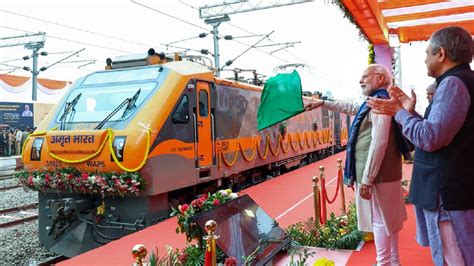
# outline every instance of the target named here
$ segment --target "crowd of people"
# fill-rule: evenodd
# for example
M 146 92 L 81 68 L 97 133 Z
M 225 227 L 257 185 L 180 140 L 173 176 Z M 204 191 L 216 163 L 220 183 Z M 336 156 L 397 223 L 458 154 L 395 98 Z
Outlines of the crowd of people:
M 17 128 L 16 129 L 12 128 L 7 128 L 0 131 L 0 156 L 7 157 L 17 155 L 21 155 L 21 149 L 29 134 L 33 133 L 34 130 L 28 127 L 23 129 Z
M 359 230 L 374 233 L 377 265 L 400 265 L 398 250 L 398 234 L 406 217 L 406 211 L 402 200 L 401 183 L 402 174 L 401 155 L 410 155 L 410 144 L 415 146 L 414 162 L 409 195 L 409 200 L 415 207 L 417 227 L 416 240 L 421 245 L 430 247 L 434 265 L 474 265 L 474 202 L 470 196 L 474 181 L 472 174 L 474 170 L 469 154 L 474 150 L 474 109 L 471 100 L 474 95 L 474 73 L 470 68 L 474 52 L 473 40 L 469 32 L 460 27 L 450 26 L 439 30 L 431 35 L 427 49 L 425 62 L 429 76 L 436 79 L 436 84 L 427 88 L 427 96 L 430 103 L 424 115 L 415 112 L 416 96 L 412 90 L 411 98 L 399 88 L 391 85 L 392 77 L 383 65 L 369 65 L 362 75 L 360 82 L 363 95 L 369 98 L 361 105 L 334 101 L 316 100 L 306 106 L 307 111 L 323 106 L 330 109 L 355 115 L 349 136 L 344 175 L 345 183 L 350 186 L 355 185 L 358 223 Z

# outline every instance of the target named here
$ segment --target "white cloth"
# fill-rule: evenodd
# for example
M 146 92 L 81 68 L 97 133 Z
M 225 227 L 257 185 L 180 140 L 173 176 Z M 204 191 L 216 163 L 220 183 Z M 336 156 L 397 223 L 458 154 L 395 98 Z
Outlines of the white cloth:
M 22 137 L 22 133 L 19 129 L 16 133 L 16 142 L 21 142 Z
M 372 185 L 371 189 L 372 199 L 368 200 L 362 199 L 359 195 L 359 187 L 356 183 L 355 200 L 357 209 L 358 227 L 360 231 L 369 232 L 373 232 L 372 201 L 377 200 L 378 204 L 387 234 L 395 233 L 401 230 L 403 226 L 403 222 L 408 218 L 402 196 L 401 181 L 398 181 L 383 183 L 379 183 Z
M 375 243 L 377 258 L 376 256 L 378 266 L 383 266 L 387 265 L 398 266 L 400 265 L 399 253 L 398 244 L 398 232 L 387 234 L 383 219 L 378 202 L 376 198 L 370 202 L 372 202 L 372 206 L 373 221 L 372 219 L 374 238 Z

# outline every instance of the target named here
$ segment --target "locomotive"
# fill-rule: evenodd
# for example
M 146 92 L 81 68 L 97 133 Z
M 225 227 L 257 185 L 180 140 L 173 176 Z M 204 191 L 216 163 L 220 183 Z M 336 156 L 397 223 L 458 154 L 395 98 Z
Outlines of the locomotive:
M 139 57 L 126 56 L 107 61 L 107 68 L 79 78 L 43 121 L 25 144 L 22 155 L 26 172 L 34 173 L 72 168 L 81 173 L 85 179 L 95 178 L 102 173 L 125 173 L 139 175 L 146 186 L 134 194 L 125 189 L 119 195 L 101 194 L 96 191 L 59 190 L 64 180 L 39 192 L 39 236 L 41 243 L 54 252 L 69 257 L 79 254 L 168 218 L 171 209 L 201 193 L 207 193 L 223 187 L 238 190 L 250 185 L 264 181 L 300 165 L 311 163 L 343 147 L 347 143 L 349 117 L 343 114 L 335 114 L 323 108 L 303 113 L 257 133 L 256 116 L 263 87 L 216 77 L 210 68 L 194 62 L 149 53 Z M 308 97 L 303 97 L 305 104 L 312 100 Z M 35 180 L 32 173 L 28 182 Z

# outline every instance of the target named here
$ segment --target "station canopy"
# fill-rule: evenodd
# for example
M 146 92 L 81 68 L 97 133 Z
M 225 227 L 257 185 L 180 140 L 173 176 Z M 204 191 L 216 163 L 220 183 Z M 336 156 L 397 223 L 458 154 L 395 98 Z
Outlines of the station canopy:
M 372 44 L 389 44 L 389 38 L 395 38 L 398 36 L 400 43 L 408 43 L 414 41 L 419 41 L 428 40 L 431 34 L 441 28 L 448 26 L 460 26 L 464 28 L 474 35 L 474 0 L 453 0 L 449 1 L 431 0 L 345 0 L 341 0 L 342 4 L 345 6 L 356 23 Z

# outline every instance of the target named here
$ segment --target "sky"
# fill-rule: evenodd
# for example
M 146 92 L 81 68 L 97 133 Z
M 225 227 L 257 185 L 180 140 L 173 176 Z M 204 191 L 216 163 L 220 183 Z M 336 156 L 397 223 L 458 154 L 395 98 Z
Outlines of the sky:
M 177 0 L 173 1 L 159 0 L 113 0 L 52 1 L 0 0 L 0 38 L 22 35 L 28 32 L 46 32 L 45 46 L 42 50 L 50 54 L 39 58 L 39 67 L 51 65 L 76 51 L 86 48 L 82 52 L 40 73 L 39 77 L 61 80 L 73 81 L 79 77 L 104 68 L 106 58 L 129 54 L 145 53 L 150 48 L 167 53 L 182 52 L 184 48 L 193 49 L 187 54 L 198 54 L 194 50 L 207 49 L 213 53 L 213 41 L 211 33 L 204 38 L 196 38 L 179 42 L 175 41 L 196 37 L 201 33 L 210 33 L 211 27 L 199 18 L 198 8 L 207 4 L 222 3 L 222 0 Z M 231 21 L 220 24 L 219 34 L 237 37 L 235 41 L 220 40 L 221 65 L 230 59 L 234 59 L 255 43 L 261 40 L 260 45 L 267 45 L 256 49 L 251 49 L 236 59 L 229 68 L 254 69 L 268 77 L 276 75 L 274 68 L 285 64 L 302 63 L 309 67 L 300 70 L 304 90 L 313 91 L 331 91 L 335 98 L 360 98 L 361 91 L 358 82 L 368 60 L 368 43 L 359 37 L 357 28 L 346 20 L 337 7 L 324 1 L 319 0 L 314 2 L 230 15 Z M 424 89 L 434 80 L 427 77 L 424 62 L 426 42 L 402 45 L 402 80 L 404 89 L 414 88 L 420 98 L 424 99 Z M 21 45 L 7 48 L 0 48 L 0 63 L 21 67 L 26 66 L 31 67 L 31 60 L 23 61 L 22 57 L 32 53 Z M 268 46 L 274 43 L 298 42 L 292 47 L 277 51 L 281 46 Z M 29 76 L 29 72 L 19 69 L 9 74 Z M 0 65 L 0 74 L 8 73 L 10 66 Z M 222 77 L 231 76 L 233 72 L 223 72 Z M 274 31 L 268 38 L 261 37 Z M 181 48 L 170 47 L 170 43 Z

